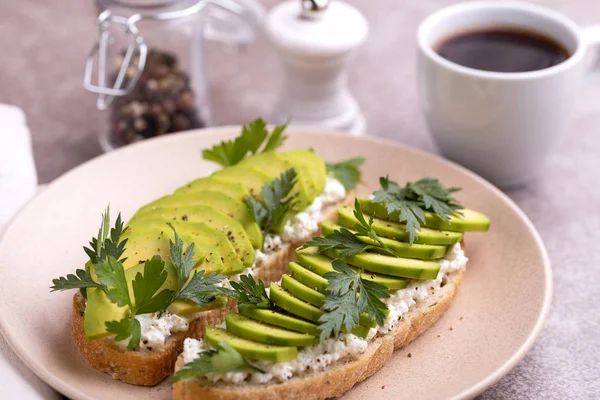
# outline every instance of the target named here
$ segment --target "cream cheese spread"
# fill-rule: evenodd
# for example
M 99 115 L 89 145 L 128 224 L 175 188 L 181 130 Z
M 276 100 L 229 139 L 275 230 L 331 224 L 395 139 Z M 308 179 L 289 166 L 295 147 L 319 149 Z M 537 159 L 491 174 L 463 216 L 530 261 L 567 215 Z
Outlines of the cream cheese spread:
M 231 383 L 240 383 L 248 381 L 254 383 L 266 383 L 272 380 L 283 382 L 301 374 L 320 371 L 336 361 L 348 357 L 355 359 L 365 352 L 369 342 L 378 335 L 386 334 L 394 328 L 404 315 L 419 304 L 429 299 L 442 285 L 444 279 L 449 273 L 466 267 L 467 259 L 459 243 L 450 248 L 444 259 L 437 260 L 441 267 L 436 280 L 414 281 L 405 288 L 394 292 L 390 298 L 384 300 L 390 310 L 383 326 L 371 329 L 367 339 L 362 339 L 352 334 L 341 334 L 335 339 L 330 339 L 299 350 L 297 359 L 285 362 L 277 362 L 257 361 L 252 364 L 266 372 L 263 373 L 247 369 L 225 373 L 209 373 L 205 377 L 213 382 L 221 381 Z M 184 358 L 185 364 L 191 362 L 197 358 L 199 353 L 209 349 L 204 341 L 187 338 L 184 344 Z

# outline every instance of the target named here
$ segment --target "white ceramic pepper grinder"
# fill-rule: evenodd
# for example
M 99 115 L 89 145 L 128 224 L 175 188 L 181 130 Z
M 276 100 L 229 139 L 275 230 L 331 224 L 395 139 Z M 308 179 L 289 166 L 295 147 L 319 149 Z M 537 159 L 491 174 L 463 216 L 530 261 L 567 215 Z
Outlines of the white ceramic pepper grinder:
M 347 65 L 359 46 L 364 42 L 368 31 L 367 21 L 357 9 L 341 1 L 315 0 L 291 0 L 279 4 L 269 12 L 265 25 L 267 34 L 285 68 L 285 81 L 282 86 L 274 117 L 280 123 L 290 119 L 292 124 L 316 126 L 347 131 L 355 135 L 359 135 L 365 132 L 365 120 L 358 104 L 347 88 Z

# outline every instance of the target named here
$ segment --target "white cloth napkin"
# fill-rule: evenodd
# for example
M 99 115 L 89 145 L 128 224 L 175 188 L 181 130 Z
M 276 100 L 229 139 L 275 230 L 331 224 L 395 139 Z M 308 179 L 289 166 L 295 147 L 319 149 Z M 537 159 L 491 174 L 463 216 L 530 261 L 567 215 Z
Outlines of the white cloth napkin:
M 10 105 L 0 104 L 0 235 L 6 225 L 25 203 L 33 197 L 37 188 L 37 177 L 32 153 L 30 133 L 26 125 L 25 116 L 21 109 Z M 11 399 L 51 400 L 63 398 L 59 394 L 46 384 L 24 365 L 12 351 L 0 334 L 0 398 Z

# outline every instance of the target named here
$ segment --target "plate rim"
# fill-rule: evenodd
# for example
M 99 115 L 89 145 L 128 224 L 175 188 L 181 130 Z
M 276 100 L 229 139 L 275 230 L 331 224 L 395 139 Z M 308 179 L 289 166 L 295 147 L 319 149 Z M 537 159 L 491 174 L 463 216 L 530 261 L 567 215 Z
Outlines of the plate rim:
M 534 326 L 519 348 L 514 352 L 508 360 L 493 372 L 474 385 L 455 395 L 452 399 L 471 399 L 495 384 L 512 370 L 525 356 L 536 342 L 544 328 L 551 306 L 553 294 L 553 274 L 549 255 L 539 233 L 525 212 L 507 195 L 487 180 L 470 170 L 440 155 L 390 139 L 367 134 L 359 136 L 354 136 L 342 131 L 324 128 L 298 125 L 288 126 L 286 132 L 295 135 L 300 135 L 304 132 L 308 131 L 313 134 L 322 134 L 329 136 L 371 141 L 380 144 L 394 147 L 399 150 L 416 153 L 426 158 L 440 160 L 472 178 L 489 190 L 500 197 L 518 216 L 524 222 L 527 229 L 534 239 L 541 254 L 545 280 L 543 302 Z M 44 190 L 37 193 L 10 219 L 0 234 L 0 247 L 7 233 L 33 200 L 43 195 L 46 191 L 90 164 L 96 162 L 100 159 L 118 154 L 134 151 L 140 146 L 158 146 L 161 142 L 181 140 L 188 136 L 216 136 L 241 129 L 242 125 L 224 125 L 226 126 L 210 127 L 185 131 L 172 135 L 159 136 L 125 146 L 110 152 L 101 154 L 80 164 L 64 173 L 45 186 Z M 22 346 L 17 345 L 13 340 L 2 313 L 0 311 L 0 333 L 10 348 L 25 365 L 37 376 L 59 393 L 75 399 L 95 399 L 75 389 L 45 369 L 40 367 L 27 356 Z

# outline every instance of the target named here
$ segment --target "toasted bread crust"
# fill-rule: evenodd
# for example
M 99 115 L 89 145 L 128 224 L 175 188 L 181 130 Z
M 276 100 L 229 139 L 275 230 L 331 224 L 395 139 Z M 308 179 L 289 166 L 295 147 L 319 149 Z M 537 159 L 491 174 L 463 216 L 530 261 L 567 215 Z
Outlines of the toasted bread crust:
M 198 319 L 191 321 L 187 331 L 172 334 L 162 349 L 153 351 L 124 351 L 119 348 L 111 341 L 102 339 L 91 341 L 86 340 L 83 327 L 85 304 L 85 300 L 78 292 L 73 298 L 72 321 L 72 333 L 76 347 L 92 367 L 102 372 L 108 373 L 115 379 L 136 385 L 147 386 L 153 386 L 159 383 L 172 374 L 177 357 L 183 350 L 183 343 L 186 337 L 199 338 L 203 337 L 206 326 L 219 324 L 223 322 L 228 312 L 237 310 L 237 305 L 235 301 L 229 301 L 225 308 L 203 312 Z M 287 270 L 289 262 L 295 260 L 295 249 L 304 243 L 298 242 L 285 245 L 270 258 L 267 263 L 254 267 L 253 274 L 264 281 L 266 285 L 278 281 Z M 354 194 L 350 193 L 341 203 L 326 208 L 323 213 L 324 219 L 332 217 L 340 205 L 349 204 L 354 199 Z M 314 232 L 315 237 L 321 232 Z
M 352 388 L 355 384 L 364 380 L 374 374 L 388 362 L 394 351 L 407 345 L 434 324 L 448 309 L 463 278 L 464 269 L 452 273 L 446 279 L 446 284 L 440 289 L 440 293 L 404 316 L 401 323 L 389 334 L 370 343 L 366 351 L 358 359 L 337 362 L 324 371 L 294 378 L 285 383 L 261 384 L 247 384 L 235 385 L 218 383 L 214 384 L 200 378 L 184 380 L 175 383 L 172 397 L 176 400 L 268 400 L 291 399 L 314 400 L 339 397 Z M 183 368 L 183 356 L 177 360 L 176 370 Z

